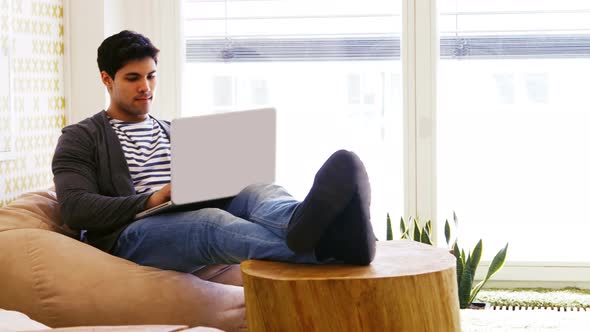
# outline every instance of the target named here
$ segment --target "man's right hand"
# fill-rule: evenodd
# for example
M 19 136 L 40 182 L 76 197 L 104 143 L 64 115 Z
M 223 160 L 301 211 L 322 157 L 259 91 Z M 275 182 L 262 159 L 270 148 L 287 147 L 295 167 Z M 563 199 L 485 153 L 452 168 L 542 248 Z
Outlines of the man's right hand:
M 148 209 L 166 202 L 170 200 L 171 198 L 171 184 L 167 184 L 159 190 L 153 193 L 149 198 L 147 202 L 146 207 Z

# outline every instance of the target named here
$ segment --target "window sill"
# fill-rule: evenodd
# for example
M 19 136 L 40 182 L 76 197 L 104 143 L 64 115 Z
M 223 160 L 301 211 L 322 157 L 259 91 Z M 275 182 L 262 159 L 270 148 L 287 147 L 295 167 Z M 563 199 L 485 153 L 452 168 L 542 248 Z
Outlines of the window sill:
M 534 287 L 560 288 L 567 287 L 574 287 L 590 289 L 590 263 L 541 262 L 508 262 L 486 283 L 485 287 L 489 288 L 506 287 L 510 288 L 517 287 L 523 287 L 527 288 Z M 477 270 L 475 279 L 480 280 L 484 278 L 489 266 L 489 262 L 482 262 Z

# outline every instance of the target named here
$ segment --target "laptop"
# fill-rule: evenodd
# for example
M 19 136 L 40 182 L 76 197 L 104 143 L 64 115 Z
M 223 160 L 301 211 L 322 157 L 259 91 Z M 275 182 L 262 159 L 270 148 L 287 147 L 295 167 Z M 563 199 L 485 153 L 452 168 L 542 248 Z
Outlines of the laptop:
M 171 200 L 136 214 L 135 220 L 161 213 L 185 209 L 205 203 L 231 198 L 247 186 L 256 183 L 274 183 L 276 173 L 276 110 L 271 108 L 249 110 L 179 118 L 172 121 L 170 130 L 171 142 Z

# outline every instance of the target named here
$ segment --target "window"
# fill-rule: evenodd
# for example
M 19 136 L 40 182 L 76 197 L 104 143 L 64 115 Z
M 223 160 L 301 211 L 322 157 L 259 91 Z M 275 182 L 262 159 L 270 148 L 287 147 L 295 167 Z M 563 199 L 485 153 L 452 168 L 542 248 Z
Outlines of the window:
M 590 183 L 590 162 L 585 153 L 590 136 L 587 126 L 590 120 L 586 107 L 590 70 L 590 4 L 586 1 L 508 1 L 440 0 L 441 57 L 438 90 L 438 210 L 439 220 L 451 219 L 453 210 L 457 212 L 463 245 L 473 245 L 482 237 L 485 245 L 484 255 L 489 259 L 506 242 L 510 242 L 509 260 L 524 262 L 590 262 L 587 240 L 590 227 L 585 209 Z
M 589 159 L 584 157 L 585 144 L 590 138 L 585 126 L 588 121 L 584 107 L 590 67 L 590 7 L 585 0 L 541 1 L 537 0 L 510 1 L 458 0 L 387 1 L 185 0 L 185 21 L 186 69 L 183 111 L 187 115 L 273 105 L 279 112 L 279 143 L 278 180 L 300 198 L 304 196 L 319 165 L 332 150 L 343 146 L 357 151 L 366 162 L 373 187 L 373 221 L 378 237 L 384 237 L 384 214 L 389 211 L 394 221 L 401 215 L 432 214 L 441 230 L 445 220 L 458 213 L 461 245 L 470 247 L 483 237 L 485 260 L 510 241 L 509 260 L 528 270 L 542 266 L 543 276 L 511 270 L 509 280 L 546 280 L 548 266 L 562 266 L 568 271 L 552 279 L 576 283 L 590 274 L 590 258 L 584 236 L 590 229 L 583 210 L 590 184 Z M 408 62 L 402 71 L 400 38 L 403 32 Z M 439 53 L 426 54 L 435 40 L 440 43 Z M 436 112 L 430 110 L 430 100 L 437 99 Z M 402 117 L 402 94 L 408 103 Z M 402 32 L 402 1 L 406 18 Z M 435 4 L 441 14 L 434 14 Z
M 302 199 L 310 188 L 316 171 L 333 151 L 343 148 L 357 152 L 366 164 L 373 189 L 372 214 L 377 237 L 385 238 L 386 211 L 397 217 L 403 215 L 402 126 L 399 44 L 401 1 L 379 0 L 348 1 L 322 0 L 191 0 L 184 3 L 186 56 L 183 109 L 183 116 L 269 106 L 276 107 L 278 114 L 277 183 L 286 187 L 295 197 Z

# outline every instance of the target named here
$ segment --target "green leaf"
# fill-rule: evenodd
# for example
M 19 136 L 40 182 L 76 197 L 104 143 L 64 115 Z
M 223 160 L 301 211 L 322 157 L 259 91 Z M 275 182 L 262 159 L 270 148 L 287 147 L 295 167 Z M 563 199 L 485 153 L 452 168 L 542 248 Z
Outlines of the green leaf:
M 425 229 L 422 231 L 420 241 L 422 243 L 432 245 L 432 241 L 431 240 L 430 235 L 428 232 L 426 226 Z
M 475 276 L 476 271 L 481 259 L 482 253 L 482 240 L 480 239 L 476 245 L 472 253 L 470 253 L 470 258 L 469 260 L 471 265 L 471 269 L 473 272 L 472 278 L 476 277 Z M 473 278 L 472 281 L 473 283 Z
M 474 248 L 472 253 L 469 255 L 472 256 L 472 264 L 475 268 L 476 267 L 479 265 L 481 259 L 483 246 L 482 240 L 480 239 Z
M 455 211 L 453 211 L 453 217 L 454 223 L 457 228 L 458 225 L 458 219 L 456 215 Z
M 458 287 L 460 286 L 460 282 L 461 278 L 465 265 L 461 257 L 461 251 L 459 247 L 457 242 L 455 242 L 453 248 L 453 253 L 456 258 L 456 263 L 457 281 Z
M 414 218 L 414 224 L 413 240 L 419 242 L 421 239 L 421 233 L 422 233 L 419 225 L 418 222 L 417 218 Z
M 472 287 L 474 280 L 477 268 L 480 262 L 482 254 L 482 240 L 480 239 L 469 256 L 468 260 L 466 264 L 465 270 L 468 270 L 470 275 L 471 279 L 468 283 Z M 470 287 L 469 295 L 462 295 L 468 298 L 464 300 L 468 302 L 467 305 L 471 304 L 473 298 L 472 295 L 473 293 Z M 464 282 L 463 280 L 462 278 L 462 282 Z
M 470 252 L 467 256 L 465 263 L 465 265 L 464 269 L 466 269 L 470 267 L 471 266 L 471 262 L 472 256 L 471 258 L 471 254 Z M 464 256 L 463 258 L 465 258 Z
M 504 265 L 506 258 L 507 253 L 508 243 L 507 243 L 504 248 L 501 249 L 495 256 L 492 261 L 488 270 L 488 272 L 485 279 L 487 281 L 493 275 Z
M 389 240 L 393 240 L 393 233 L 392 229 L 391 220 L 389 213 L 387 213 L 387 225 L 386 236 L 386 240 L 391 241 Z
M 464 309 L 468 307 L 472 303 L 469 302 L 471 295 L 471 290 L 475 273 L 476 272 L 472 270 L 471 257 L 469 257 L 462 274 L 459 287 L 459 296 L 460 308 Z
M 420 241 L 422 243 L 432 245 L 431 235 L 432 233 L 432 229 L 431 222 L 430 220 L 425 223 L 424 227 L 422 227 Z
M 401 238 L 404 239 L 408 238 L 407 237 L 407 225 L 403 217 L 401 217 L 399 227 L 401 235 L 402 234 Z
M 466 256 L 464 250 L 465 249 L 461 249 L 461 257 L 463 265 L 467 264 L 466 263 Z
M 486 277 L 481 281 L 478 284 L 472 291 L 470 298 L 470 300 L 472 303 L 483 286 L 504 264 L 506 258 L 508 242 L 505 247 L 498 252 L 493 259 L 488 270 Z
M 472 303 L 475 299 L 477 295 L 481 289 L 485 282 L 485 280 L 481 280 L 471 291 L 471 294 L 469 299 L 469 303 Z
M 447 243 L 447 248 L 450 244 L 450 240 L 451 234 L 450 226 L 447 218 L 445 222 L 445 227 L 444 231 L 446 243 Z

